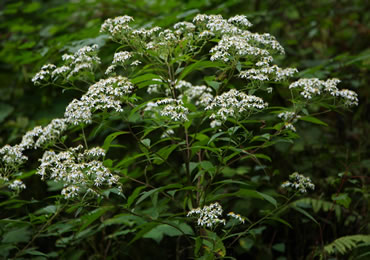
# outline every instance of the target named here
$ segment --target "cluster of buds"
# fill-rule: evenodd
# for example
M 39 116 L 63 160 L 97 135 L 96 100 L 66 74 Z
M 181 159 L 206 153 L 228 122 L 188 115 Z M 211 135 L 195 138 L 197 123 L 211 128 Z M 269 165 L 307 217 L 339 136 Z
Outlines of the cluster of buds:
M 313 190 L 315 189 L 315 185 L 314 185 L 309 177 L 306 177 L 296 172 L 295 172 L 289 176 L 289 180 L 284 182 L 281 186 L 284 188 L 288 188 L 289 187 L 302 193 L 306 193 L 308 188 L 309 189 Z

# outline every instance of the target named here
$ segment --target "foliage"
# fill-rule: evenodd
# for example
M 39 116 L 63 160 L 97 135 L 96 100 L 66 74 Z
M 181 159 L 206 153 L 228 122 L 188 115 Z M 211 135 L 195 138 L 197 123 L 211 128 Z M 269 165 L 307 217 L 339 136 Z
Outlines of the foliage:
M 370 241 L 370 236 L 368 235 L 354 235 L 350 236 L 347 236 L 341 237 L 332 242 L 324 247 L 324 251 L 329 254 L 334 254 L 332 253 L 338 252 L 341 254 L 345 254 L 347 253 L 354 248 L 357 247 L 357 244 L 362 242 L 368 245 L 369 245 Z

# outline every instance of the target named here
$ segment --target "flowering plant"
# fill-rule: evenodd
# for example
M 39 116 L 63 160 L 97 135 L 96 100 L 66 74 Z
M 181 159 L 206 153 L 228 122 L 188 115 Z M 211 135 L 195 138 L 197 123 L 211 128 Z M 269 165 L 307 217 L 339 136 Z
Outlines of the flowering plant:
M 275 177 L 265 170 L 271 160 L 268 149 L 282 142 L 292 142 L 298 137 L 300 121 L 324 124 L 310 114 L 312 106 L 349 107 L 359 104 L 355 91 L 337 88 L 340 81 L 336 79 L 303 78 L 296 80 L 299 71 L 294 68 L 281 68 L 274 63 L 274 56 L 285 54 L 284 49 L 272 35 L 255 33 L 248 29 L 253 25 L 245 16 L 239 15 L 226 19 L 219 15 L 198 14 L 191 22 L 178 22 L 171 28 L 138 28 L 132 25 L 133 17 L 123 16 L 106 20 L 101 28 L 118 46 L 109 65 L 104 68 L 104 74 L 97 70 L 103 67 L 98 45 L 85 46 L 73 54 L 62 55 L 62 65 L 47 64 L 31 80 L 38 86 L 58 86 L 68 90 L 80 90 L 85 94 L 71 101 L 66 108 L 63 118 L 54 119 L 46 127 L 38 126 L 26 133 L 19 144 L 12 146 L 7 145 L 0 149 L 0 175 L 2 187 L 18 192 L 26 188 L 21 171 L 27 160 L 27 151 L 31 149 L 43 150 L 43 155 L 35 172 L 43 180 L 49 180 L 48 185 L 61 192 L 55 197 L 58 202 L 52 218 L 57 217 L 68 204 L 73 205 L 65 211 L 77 215 L 84 214 L 81 222 L 74 222 L 68 231 L 49 232 L 49 236 L 63 236 L 55 242 L 60 246 L 68 246 L 92 234 L 89 225 L 100 218 L 101 225 L 96 226 L 98 232 L 108 232 L 105 227 L 113 226 L 107 239 L 118 248 L 120 244 L 116 239 L 125 240 L 127 248 L 138 239 L 150 238 L 160 243 L 163 237 L 186 237 L 186 244 L 176 254 L 211 259 L 228 255 L 226 248 L 248 237 L 255 237 L 260 231 L 256 228 L 267 220 L 286 222 L 278 216 L 289 204 L 293 197 L 315 187 L 309 178 L 295 173 L 282 186 L 299 190 L 288 198 L 282 189 L 254 180 L 250 176 L 254 174 L 262 178 L 258 171 L 262 169 L 267 180 Z M 287 106 L 275 106 L 272 96 L 276 89 L 282 89 L 290 94 L 286 98 Z M 255 200 L 261 200 L 261 207 L 256 215 L 247 208 Z M 222 205 L 230 211 L 228 221 L 222 218 Z M 20 255 L 31 245 L 27 245 L 15 254 Z M 80 235 L 67 236 L 73 231 Z M 199 217 L 197 223 L 193 218 L 194 214 Z

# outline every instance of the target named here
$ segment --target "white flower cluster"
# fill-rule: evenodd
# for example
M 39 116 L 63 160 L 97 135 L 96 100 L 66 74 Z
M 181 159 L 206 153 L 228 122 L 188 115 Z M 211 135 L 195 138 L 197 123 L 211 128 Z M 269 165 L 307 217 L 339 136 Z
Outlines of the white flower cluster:
M 283 69 L 277 66 L 278 65 L 267 66 L 269 65 L 256 69 L 253 68 L 246 71 L 241 71 L 239 75 L 242 78 L 250 79 L 252 80 L 267 81 L 269 80 L 280 81 L 292 76 L 299 71 L 295 68 L 287 68 Z M 258 65 L 262 65 L 262 64 L 261 60 Z
M 239 214 L 235 214 L 234 212 L 230 212 L 226 215 L 233 218 L 239 221 L 244 224 L 245 220 L 245 217 L 243 217 Z
M 90 87 L 86 94 L 83 95 L 80 100 L 75 99 L 67 106 L 66 111 L 64 115 L 68 123 L 75 125 L 79 124 L 84 123 L 88 124 L 92 122 L 92 113 L 97 110 L 101 110 L 112 109 L 118 112 L 122 111 L 121 103 L 120 98 L 132 92 L 133 86 L 131 82 L 126 78 L 121 76 L 117 76 L 101 80 L 91 86 Z
M 69 126 L 66 119 L 62 118 L 60 119 L 56 118 L 58 119 L 53 119 L 48 125 L 44 127 L 38 126 L 33 129 L 29 131 L 22 137 L 21 146 L 28 149 L 31 148 L 38 148 L 50 142 L 56 141 L 68 128 Z M 37 140 L 35 140 L 35 137 L 37 137 Z
M 244 28 L 248 28 L 252 26 L 252 23 L 245 17 L 247 16 L 241 15 L 236 15 L 236 16 L 229 18 L 228 21 L 229 23 L 234 24 L 240 27 Z
M 134 36 L 137 36 L 144 40 L 153 36 L 158 32 L 162 29 L 161 28 L 157 26 L 150 29 L 145 29 L 143 28 L 135 30 L 132 30 L 131 34 Z
M 285 53 L 283 48 L 273 36 L 267 33 L 264 34 L 252 33 L 246 29 L 252 26 L 252 25 L 246 17 L 242 15 L 237 15 L 226 20 L 220 15 L 209 15 L 199 14 L 192 20 L 199 28 L 200 32 L 199 37 L 202 38 L 217 36 L 221 37 L 221 39 L 216 46 L 211 49 L 211 61 L 220 60 L 226 62 L 243 57 L 250 56 L 260 59 L 264 57 L 269 57 L 271 58 L 269 50 L 273 50 L 279 53 L 283 54 Z
M 270 54 L 267 50 L 251 45 L 246 38 L 240 35 L 224 35 L 217 45 L 213 47 L 210 51 L 212 55 L 210 59 L 211 61 L 220 60 L 226 62 L 230 61 L 236 56 L 240 57 L 247 56 L 261 57 L 262 56 L 270 56 Z
M 161 92 L 161 84 L 152 84 L 148 86 L 147 91 L 148 94 L 157 94 Z M 164 82 L 161 80 L 163 79 L 155 78 L 151 80 L 154 81 L 161 83 Z
M 6 145 L 0 149 L 0 162 L 4 164 L 5 168 L 15 168 L 27 161 L 29 158 L 22 153 L 27 149 L 34 148 L 38 148 L 46 144 L 57 140 L 68 127 L 65 119 L 53 119 L 48 125 L 44 127 L 38 126 L 31 130 L 26 133 L 22 138 L 21 143 L 13 146 Z
M 69 78 L 77 74 L 81 71 L 92 71 L 96 66 L 96 65 L 100 64 L 100 59 L 97 55 L 98 45 L 95 44 L 91 46 L 85 46 L 80 49 L 75 53 L 72 55 L 63 55 L 62 58 L 65 62 L 66 60 L 66 65 L 71 68 L 71 70 L 68 75 L 67 78 Z
M 47 82 L 50 78 L 51 74 L 52 76 L 53 70 L 57 67 L 53 64 L 47 64 L 43 66 L 42 66 L 41 70 L 32 78 L 32 82 L 36 85 L 38 85 L 42 83 L 43 82 Z
M 215 97 L 209 105 L 204 110 L 211 110 L 216 109 L 217 111 L 210 116 L 210 119 L 216 119 L 211 123 L 211 127 L 219 126 L 222 122 L 226 121 L 228 117 L 233 117 L 235 118 L 245 112 L 251 113 L 265 108 L 269 105 L 264 102 L 262 98 L 252 95 L 248 95 L 235 89 L 232 89 L 227 92 Z
M 298 115 L 294 112 L 287 111 L 285 112 L 279 113 L 278 116 L 280 118 L 284 121 L 285 125 L 285 128 L 288 129 L 292 130 L 292 131 L 296 132 L 296 129 L 293 124 L 294 123 L 298 122 L 297 121 L 301 116 Z
M 41 164 L 36 173 L 41 176 L 43 180 L 47 178 L 55 181 L 64 183 L 64 188 L 61 193 L 66 199 L 75 197 L 81 192 L 93 191 L 97 194 L 98 187 L 106 185 L 110 187 L 113 185 L 118 184 L 119 176 L 113 175 L 103 164 L 99 159 L 105 155 L 105 151 L 101 148 L 95 148 L 83 151 L 83 146 L 81 145 L 63 152 L 57 153 L 53 151 L 46 151 L 40 160 Z
M 63 55 L 62 58 L 65 63 L 65 65 L 58 67 L 52 64 L 48 64 L 43 66 L 40 71 L 33 77 L 32 82 L 36 85 L 40 85 L 47 82 L 51 80 L 56 80 L 60 76 L 69 79 L 82 71 L 93 71 L 96 66 L 100 63 L 100 59 L 97 55 L 98 45 L 95 44 L 91 46 L 85 46 L 80 49 L 72 55 L 66 54 Z
M 314 185 L 309 177 L 306 177 L 296 172 L 295 172 L 289 176 L 289 181 L 284 182 L 281 186 L 284 188 L 290 187 L 302 193 L 306 193 L 308 188 L 309 189 L 313 190 L 315 189 L 315 185 Z
M 233 20 L 232 18 L 228 19 L 231 21 L 228 21 L 225 19 L 220 15 L 211 15 L 199 14 L 193 18 L 193 22 L 201 28 L 203 27 L 206 30 L 208 30 L 215 34 L 219 35 L 224 34 L 239 34 L 243 31 L 239 28 L 239 25 L 245 26 L 236 21 L 237 19 Z M 243 16 L 238 16 L 238 17 L 242 17 Z M 247 20 L 245 16 L 245 20 Z M 239 19 L 241 22 L 240 18 Z
M 196 27 L 193 23 L 189 22 L 177 22 L 173 27 L 176 31 L 175 30 L 175 34 L 179 35 L 187 33 L 190 37 L 191 36 L 193 31 L 195 31 Z
M 174 131 L 171 129 L 167 129 L 166 132 L 165 130 L 161 136 L 161 138 L 166 138 L 172 136 L 170 135 L 174 135 Z
M 112 65 L 109 66 L 105 72 L 106 75 L 111 74 L 116 68 L 119 65 L 123 66 L 126 62 L 127 61 L 132 57 L 132 53 L 127 51 L 121 51 L 115 53 L 113 58 Z M 141 62 L 137 60 L 130 64 L 135 66 L 139 65 Z
M 21 180 L 17 179 L 15 180 L 7 186 L 11 189 L 17 191 L 19 191 L 23 189 L 26 189 L 26 186 Z
M 214 97 L 211 93 L 213 92 L 211 88 L 204 85 L 199 85 L 194 86 L 190 83 L 186 81 L 182 80 L 180 80 L 175 87 L 177 89 L 181 91 L 183 93 L 178 96 L 178 99 L 182 99 L 185 95 L 189 100 L 193 100 L 195 101 L 195 105 L 206 106 L 210 104 Z
M 23 154 L 24 148 L 20 145 L 16 145 L 12 146 L 8 145 L 6 145 L 0 149 L 0 162 L 8 166 L 8 167 L 11 166 L 16 167 L 27 161 L 28 158 L 24 155 Z
M 135 19 L 129 16 L 124 15 L 126 16 L 120 16 L 113 19 L 107 19 L 102 25 L 100 31 L 102 32 L 106 32 L 112 35 L 112 37 L 117 38 L 118 38 L 128 30 L 132 30 L 131 29 L 128 24 Z
M 153 117 L 155 113 L 159 113 L 161 116 L 165 116 L 170 118 L 173 121 L 186 121 L 188 120 L 187 115 L 189 112 L 187 108 L 183 106 L 183 102 L 180 100 L 178 100 L 170 98 L 164 98 L 166 99 L 159 100 L 155 102 L 148 102 L 144 111 L 151 112 L 149 113 L 154 113 Z
M 218 202 L 211 204 L 208 206 L 204 206 L 201 210 L 201 208 L 192 209 L 192 210 L 188 212 L 187 217 L 194 215 L 198 215 L 198 222 L 197 222 L 199 226 L 205 226 L 210 227 L 210 228 L 219 223 L 223 223 L 225 225 L 226 222 L 225 219 L 221 219 L 222 214 L 223 210 L 221 206 Z
M 271 50 L 273 50 L 281 54 L 285 54 L 285 50 L 284 49 L 276 39 L 276 38 L 268 33 L 261 34 L 257 33 L 253 33 L 249 31 L 246 30 L 242 32 L 242 35 L 245 39 L 253 44 L 256 44 L 261 45 Z
M 325 81 L 314 78 L 302 78 L 297 81 L 290 84 L 289 89 L 299 89 L 301 95 L 306 99 L 311 99 L 316 96 L 326 93 L 329 93 L 331 96 L 343 98 L 345 106 L 351 106 L 358 105 L 358 98 L 356 93 L 350 90 L 345 89 L 339 90 L 336 85 L 341 81 L 338 79 L 329 79 Z
M 121 65 L 123 66 L 127 60 L 128 60 L 132 57 L 132 53 L 127 51 L 122 51 L 114 54 L 114 59 L 113 57 L 112 65 L 109 66 L 106 71 L 105 74 L 109 74 L 112 73 L 117 66 L 117 65 Z M 134 62 L 138 63 L 137 66 L 140 62 L 141 61 L 136 61 Z

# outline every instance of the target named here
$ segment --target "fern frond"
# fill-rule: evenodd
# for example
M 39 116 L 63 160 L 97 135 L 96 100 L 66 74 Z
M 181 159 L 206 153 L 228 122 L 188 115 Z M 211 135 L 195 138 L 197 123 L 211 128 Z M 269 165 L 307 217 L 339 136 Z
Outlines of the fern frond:
M 345 254 L 347 253 L 358 246 L 358 243 L 362 242 L 366 243 L 370 243 L 370 235 L 365 235 L 359 234 L 357 235 L 353 235 L 341 237 L 335 240 L 331 243 L 327 245 L 324 247 L 324 251 L 329 254 L 332 254 L 338 252 L 341 254 Z

